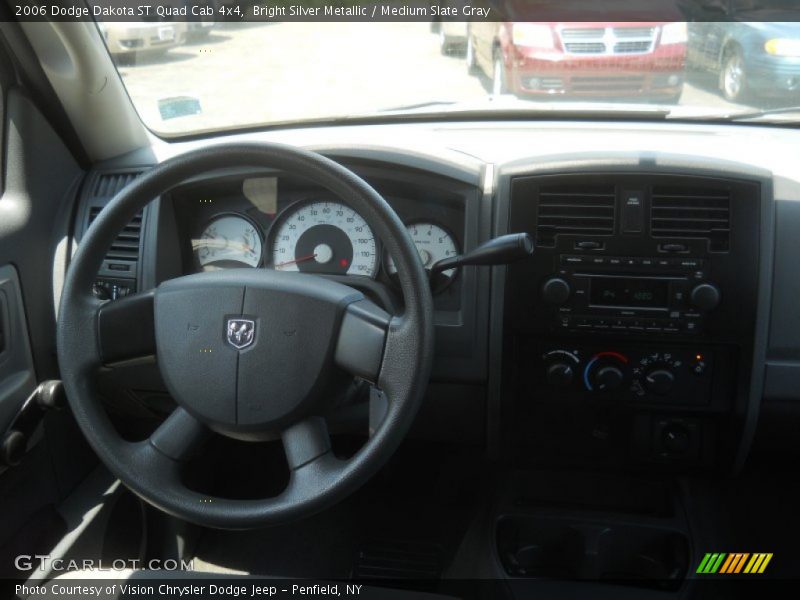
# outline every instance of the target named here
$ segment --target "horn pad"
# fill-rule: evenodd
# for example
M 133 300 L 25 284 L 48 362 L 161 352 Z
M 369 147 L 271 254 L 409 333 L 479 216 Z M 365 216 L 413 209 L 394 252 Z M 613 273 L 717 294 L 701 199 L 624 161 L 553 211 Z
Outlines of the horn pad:
M 364 298 L 360 292 L 321 277 L 261 269 L 233 269 L 194 275 L 168 281 L 157 289 L 155 297 L 155 323 L 158 362 L 167 387 L 177 402 L 197 417 L 221 432 L 249 432 L 274 430 L 313 413 L 333 368 L 333 355 L 343 314 L 348 304 Z

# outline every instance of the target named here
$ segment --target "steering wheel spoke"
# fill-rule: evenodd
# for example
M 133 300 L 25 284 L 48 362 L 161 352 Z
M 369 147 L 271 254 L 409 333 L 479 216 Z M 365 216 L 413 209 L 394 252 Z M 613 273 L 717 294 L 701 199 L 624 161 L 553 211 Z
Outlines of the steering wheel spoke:
M 195 454 L 204 443 L 211 437 L 212 433 L 203 423 L 198 420 L 182 407 L 178 407 L 171 414 L 150 436 L 149 443 L 162 454 L 175 461 L 181 462 Z
M 337 366 L 354 375 L 375 384 L 379 379 L 387 336 L 392 316 L 366 298 L 348 305 L 340 327 L 334 358 Z
M 296 471 L 326 455 L 331 453 L 331 443 L 326 421 L 321 417 L 310 417 L 285 429 L 282 435 L 282 440 L 288 464 L 292 471 Z
M 101 304 L 97 310 L 97 326 L 100 357 L 103 364 L 109 364 L 156 354 L 156 347 L 154 317 L 154 289 L 114 301 Z

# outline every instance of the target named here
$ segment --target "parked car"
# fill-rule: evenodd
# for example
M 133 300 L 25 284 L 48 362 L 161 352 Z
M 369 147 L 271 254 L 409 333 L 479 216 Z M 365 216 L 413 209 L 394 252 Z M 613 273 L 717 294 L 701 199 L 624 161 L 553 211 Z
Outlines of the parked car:
M 216 28 L 218 24 L 215 17 L 218 13 L 220 3 L 216 0 L 183 0 L 185 5 L 189 10 L 186 21 L 187 33 L 187 39 L 199 41 L 207 38 L 210 34 L 212 30 Z M 198 14 L 207 12 L 210 8 L 211 14 Z M 202 12 L 196 9 L 204 9 Z M 194 12 L 191 8 L 195 8 Z
M 463 57 L 463 53 L 466 48 L 468 27 L 468 23 L 463 21 L 452 21 L 446 20 L 438 23 L 436 27 L 439 37 L 439 44 L 441 53 L 446 55 L 460 53 Z
M 687 35 L 686 22 L 585 22 L 573 23 L 551 22 L 507 22 L 495 23 L 474 21 L 469 26 L 466 55 L 467 65 L 472 73 L 481 71 L 491 78 L 493 94 L 511 93 L 524 97 L 550 96 L 641 99 L 656 100 L 667 103 L 677 102 L 683 90 Z
M 789 99 L 800 103 L 800 22 L 756 22 L 738 21 L 728 22 L 697 22 L 689 24 L 688 48 L 687 61 L 691 68 L 713 73 L 716 77 L 719 90 L 726 100 L 737 103 L 746 102 L 756 96 Z M 734 14 L 735 19 L 748 19 L 748 12 Z
M 458 54 L 462 55 L 466 48 L 468 24 L 465 20 L 454 20 L 454 17 L 446 17 L 436 16 L 431 22 L 431 32 L 438 34 L 440 50 L 442 54 L 447 55 Z M 462 15 L 462 8 L 467 5 L 466 0 L 444 0 L 438 4 L 446 7 L 450 11 L 456 11 L 456 14 Z
M 161 54 L 176 46 L 185 43 L 187 35 L 187 24 L 179 22 L 152 21 L 154 22 L 100 22 L 98 26 L 103 35 L 110 54 L 117 59 L 121 59 L 144 54 Z

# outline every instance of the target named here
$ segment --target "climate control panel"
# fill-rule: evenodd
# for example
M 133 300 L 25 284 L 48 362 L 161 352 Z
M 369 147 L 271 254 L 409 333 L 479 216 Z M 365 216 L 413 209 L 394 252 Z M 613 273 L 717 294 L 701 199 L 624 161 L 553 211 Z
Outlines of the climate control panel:
M 715 352 L 712 348 L 626 346 L 611 346 L 545 347 L 534 359 L 532 383 L 540 394 L 555 394 L 557 399 L 583 398 L 640 404 L 670 404 L 674 406 L 706 406 L 711 402 Z

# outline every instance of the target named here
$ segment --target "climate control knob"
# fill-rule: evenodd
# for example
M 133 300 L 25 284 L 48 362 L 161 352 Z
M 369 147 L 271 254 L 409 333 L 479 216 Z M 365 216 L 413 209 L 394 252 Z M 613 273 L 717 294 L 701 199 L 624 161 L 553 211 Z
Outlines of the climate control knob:
M 666 369 L 659 368 L 649 371 L 644 377 L 645 387 L 651 392 L 658 395 L 664 395 L 668 393 L 672 390 L 675 381 L 675 377 L 673 373 Z
M 549 384 L 559 387 L 567 387 L 572 383 L 574 376 L 574 370 L 572 365 L 562 362 L 558 362 L 548 366 L 546 373 L 547 380 Z
M 709 283 L 702 283 L 694 287 L 691 292 L 690 297 L 692 304 L 698 308 L 705 311 L 711 310 L 717 307 L 721 299 L 720 291 L 718 287 Z
M 599 391 L 611 391 L 620 387 L 624 379 L 624 374 L 620 369 L 614 366 L 608 365 L 599 368 L 596 372 L 594 378 L 594 388 Z
M 563 279 L 555 277 L 545 280 L 541 291 L 543 300 L 549 304 L 560 305 L 565 303 L 571 294 L 571 289 L 569 283 Z

